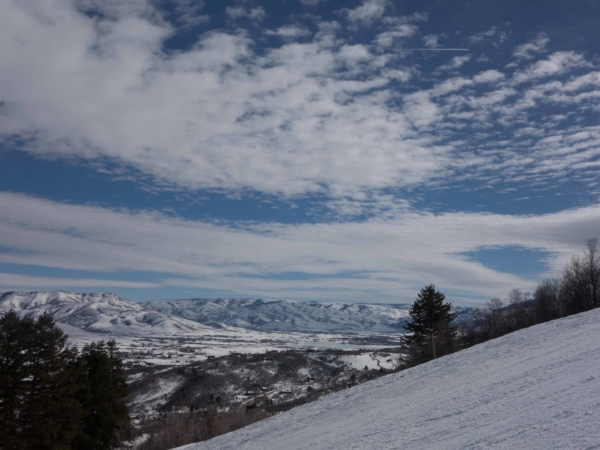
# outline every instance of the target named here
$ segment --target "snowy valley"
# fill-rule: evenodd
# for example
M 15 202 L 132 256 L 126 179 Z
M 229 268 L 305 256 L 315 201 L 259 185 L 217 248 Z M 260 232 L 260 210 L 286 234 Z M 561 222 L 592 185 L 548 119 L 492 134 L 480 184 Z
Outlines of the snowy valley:
M 135 303 L 110 293 L 81 294 L 61 291 L 43 292 L 16 292 L 0 293 L 0 315 L 14 309 L 20 316 L 37 317 L 47 311 L 68 336 L 70 345 L 80 348 L 94 341 L 113 339 L 117 340 L 132 393 L 126 402 L 135 420 L 151 420 L 166 412 L 175 413 L 216 405 L 214 399 L 219 398 L 219 408 L 238 407 L 269 401 L 273 412 L 282 411 L 351 385 L 372 379 L 398 367 L 404 356 L 398 350 L 401 332 L 394 331 L 394 320 L 402 322 L 408 311 L 397 306 L 329 304 L 304 304 L 300 302 L 220 299 L 206 300 L 201 299 Z M 355 332 L 323 332 L 343 329 Z M 383 330 L 387 332 L 373 332 L 364 330 Z

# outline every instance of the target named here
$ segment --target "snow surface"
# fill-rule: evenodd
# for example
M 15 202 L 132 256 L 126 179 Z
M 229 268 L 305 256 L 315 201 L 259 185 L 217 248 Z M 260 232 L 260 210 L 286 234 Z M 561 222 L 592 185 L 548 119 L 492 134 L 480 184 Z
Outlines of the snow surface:
M 542 449 L 585 449 L 600 448 L 600 317 L 600 309 L 532 327 L 405 371 L 365 383 L 209 441 L 182 447 L 188 450 L 231 449 L 291 450 L 298 449 Z
M 346 355 L 340 356 L 340 360 L 349 365 L 352 369 L 361 370 L 365 368 L 365 365 L 369 369 L 378 369 L 377 360 L 373 359 L 369 353 L 362 353 L 364 354 L 352 355 Z

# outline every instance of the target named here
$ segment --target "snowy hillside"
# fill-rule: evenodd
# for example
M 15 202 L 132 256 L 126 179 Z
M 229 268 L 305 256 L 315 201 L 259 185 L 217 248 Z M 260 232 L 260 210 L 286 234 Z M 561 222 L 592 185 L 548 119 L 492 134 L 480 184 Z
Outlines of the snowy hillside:
M 401 304 L 358 304 L 303 302 L 284 300 L 240 299 L 188 299 L 186 300 L 168 300 L 148 302 L 143 304 L 145 308 L 199 322 L 208 325 L 226 324 L 232 326 L 264 331 L 289 331 L 335 333 L 353 332 L 396 333 L 401 330 L 411 305 Z M 465 313 L 470 309 L 458 307 L 459 313 Z
M 16 311 L 22 316 L 36 317 L 44 311 L 48 311 L 56 321 L 89 331 L 127 334 L 180 333 L 191 333 L 207 330 L 212 330 L 212 328 L 178 317 L 170 316 L 154 311 L 148 311 L 139 304 L 109 293 L 100 293 L 80 294 L 61 291 L 41 292 L 29 292 L 15 291 L 0 294 L 0 314 L 4 314 L 12 309 Z
M 206 442 L 183 447 L 187 450 L 232 449 L 292 450 L 297 449 L 467 449 L 471 448 L 516 449 L 597 449 L 600 442 L 600 323 L 600 309 L 523 330 L 397 374 L 390 375 L 323 398 L 315 402 Z

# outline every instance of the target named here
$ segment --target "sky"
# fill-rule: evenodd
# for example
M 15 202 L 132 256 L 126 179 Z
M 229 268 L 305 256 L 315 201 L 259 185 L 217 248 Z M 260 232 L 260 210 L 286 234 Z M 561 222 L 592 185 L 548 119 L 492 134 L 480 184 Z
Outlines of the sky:
M 557 275 L 573 255 L 582 254 L 585 238 L 600 237 L 600 2 L 596 0 L 468 0 L 278 0 L 0 0 L 0 291 L 61 289 L 80 292 L 109 291 L 137 301 L 167 298 L 222 297 L 389 303 L 410 303 L 421 287 L 432 283 L 457 305 L 479 305 L 516 287 L 532 293 L 540 280 Z

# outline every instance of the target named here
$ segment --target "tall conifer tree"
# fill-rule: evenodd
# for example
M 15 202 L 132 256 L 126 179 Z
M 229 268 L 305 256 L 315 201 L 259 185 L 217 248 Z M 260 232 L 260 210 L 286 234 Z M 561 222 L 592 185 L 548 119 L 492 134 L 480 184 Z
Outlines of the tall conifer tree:
M 130 417 L 126 406 L 123 401 L 128 394 L 128 388 L 123 370 L 122 362 L 118 355 L 118 350 L 115 340 L 106 343 L 102 341 L 93 343 L 84 347 L 81 353 L 81 368 L 82 386 L 78 394 L 79 399 L 85 410 L 83 421 L 83 433 L 74 445 L 74 449 L 89 450 L 107 450 L 116 445 L 130 430 Z
M 451 352 L 455 335 L 455 330 L 451 323 L 457 314 L 452 311 L 450 303 L 445 303 L 445 294 L 435 290 L 434 284 L 422 288 L 409 313 L 411 320 L 403 326 L 410 333 L 403 338 L 410 351 L 410 359 L 412 364 L 417 364 Z
M 45 313 L 37 319 L 20 318 L 12 311 L 0 319 L 0 429 L 1 449 L 34 449 L 70 450 L 72 441 L 79 432 L 82 409 L 76 398 L 78 372 L 76 366 L 77 352 L 66 345 L 66 336 L 55 324 L 50 316 Z
M 48 314 L 43 314 L 37 319 L 19 317 L 13 310 L 0 318 L 0 450 L 72 450 L 76 449 L 93 450 L 107 450 L 118 445 L 129 430 L 130 421 L 128 411 L 123 401 L 127 394 L 127 384 L 115 341 L 93 343 L 84 347 L 81 353 L 67 346 L 67 337 Z

